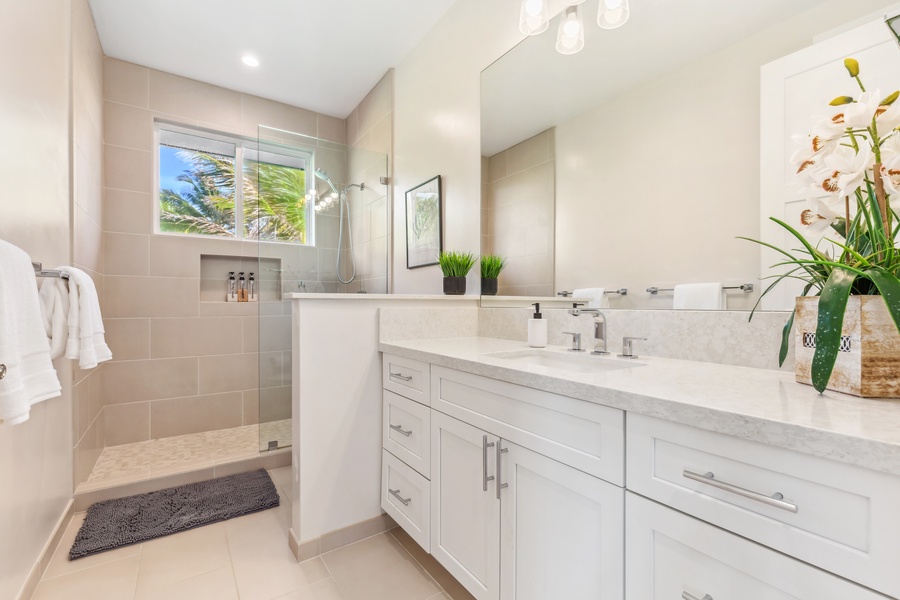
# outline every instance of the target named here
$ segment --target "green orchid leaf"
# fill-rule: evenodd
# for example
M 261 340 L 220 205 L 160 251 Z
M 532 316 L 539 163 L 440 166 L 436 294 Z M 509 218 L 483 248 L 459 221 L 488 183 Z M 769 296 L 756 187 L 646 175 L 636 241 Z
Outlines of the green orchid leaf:
M 779 367 L 783 366 L 787 356 L 788 352 L 791 332 L 795 316 L 796 309 L 792 310 L 791 314 L 783 329 L 781 346 L 779 353 Z
M 884 300 L 893 320 L 900 332 L 900 281 L 897 276 L 882 268 L 876 267 L 866 271 L 866 276 L 874 283 Z
M 854 282 L 858 275 L 853 271 L 843 268 L 835 268 L 822 290 L 818 305 L 818 320 L 816 332 L 816 349 L 812 360 L 811 373 L 812 382 L 815 389 L 821 393 L 825 390 L 832 374 L 839 350 L 844 316 L 848 299 Z

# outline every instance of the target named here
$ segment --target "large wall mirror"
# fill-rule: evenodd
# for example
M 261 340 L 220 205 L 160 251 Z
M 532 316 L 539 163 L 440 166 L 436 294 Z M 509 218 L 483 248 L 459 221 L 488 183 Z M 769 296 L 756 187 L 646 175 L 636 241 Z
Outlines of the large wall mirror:
M 734 289 L 749 282 L 756 286 L 752 294 L 733 289 L 727 295 L 728 309 L 752 309 L 761 288 L 760 247 L 736 237 L 760 237 L 760 67 L 874 15 L 889 4 L 883 1 L 809 0 L 631 0 L 631 19 L 620 29 L 604 30 L 596 26 L 596 1 L 582 3 L 586 45 L 577 55 L 562 55 L 555 50 L 558 15 L 545 33 L 527 38 L 482 73 L 482 253 L 506 256 L 509 265 L 500 277 L 500 296 L 555 296 L 559 291 L 585 288 L 628 289 L 628 295 L 609 294 L 612 308 L 672 308 L 672 293 L 649 294 L 647 288 L 671 288 L 678 283 L 719 282 Z

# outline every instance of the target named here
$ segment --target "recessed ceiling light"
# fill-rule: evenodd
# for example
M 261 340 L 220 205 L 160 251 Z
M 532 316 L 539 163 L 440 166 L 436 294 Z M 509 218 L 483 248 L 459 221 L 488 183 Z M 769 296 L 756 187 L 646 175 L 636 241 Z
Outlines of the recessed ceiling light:
M 244 55 L 241 60 L 247 66 L 252 67 L 256 67 L 260 64 L 259 60 L 254 57 L 249 55 Z

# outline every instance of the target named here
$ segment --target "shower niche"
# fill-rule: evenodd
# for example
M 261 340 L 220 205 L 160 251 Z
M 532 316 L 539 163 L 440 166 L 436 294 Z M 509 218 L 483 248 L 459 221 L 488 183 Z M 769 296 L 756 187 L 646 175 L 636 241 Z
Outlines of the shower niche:
M 200 302 L 226 302 L 229 290 L 229 278 L 231 273 L 235 276 L 236 287 L 239 287 L 240 277 L 244 276 L 244 283 L 249 295 L 251 275 L 255 289 L 256 302 L 278 302 L 282 301 L 281 259 L 252 256 L 235 256 L 200 254 L 200 261 Z

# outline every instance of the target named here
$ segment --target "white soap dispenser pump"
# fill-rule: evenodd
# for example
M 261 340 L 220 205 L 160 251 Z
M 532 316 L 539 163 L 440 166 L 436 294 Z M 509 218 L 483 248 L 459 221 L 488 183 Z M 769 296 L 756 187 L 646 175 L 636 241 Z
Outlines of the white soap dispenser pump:
M 537 348 L 542 348 L 546 346 L 547 342 L 547 335 L 548 329 L 546 320 L 542 319 L 542 315 L 540 311 L 540 303 L 533 303 L 535 310 L 533 317 L 528 322 L 528 345 Z

